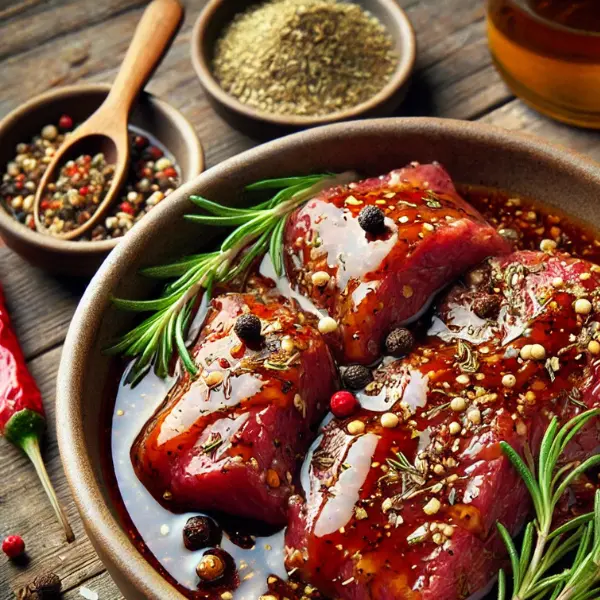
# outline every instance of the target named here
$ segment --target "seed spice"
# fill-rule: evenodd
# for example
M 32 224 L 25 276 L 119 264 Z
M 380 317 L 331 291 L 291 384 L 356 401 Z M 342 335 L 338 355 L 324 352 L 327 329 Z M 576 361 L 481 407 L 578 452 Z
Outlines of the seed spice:
M 79 239 L 96 241 L 121 237 L 150 210 L 180 185 L 181 179 L 176 165 L 157 144 L 153 143 L 145 136 L 131 130 L 129 135 L 131 158 L 130 171 L 120 199 L 113 206 L 105 220 Z M 73 119 L 67 115 L 62 115 L 57 126 L 50 124 L 44 126 L 39 135 L 34 136 L 30 141 L 17 144 L 15 158 L 7 164 L 0 185 L 0 204 L 14 219 L 35 231 L 33 212 L 34 197 L 39 183 L 56 150 L 60 147 L 74 126 Z M 100 201 L 100 195 L 91 181 L 85 182 L 93 176 L 89 171 L 100 171 L 92 177 L 101 177 L 105 187 L 110 180 L 109 173 L 102 172 L 108 165 L 102 155 L 95 157 L 81 157 L 68 163 L 61 170 L 66 181 L 53 191 L 58 197 L 44 198 L 40 207 L 47 226 L 57 233 L 67 231 L 84 222 L 92 215 Z M 69 178 L 73 188 L 70 192 Z
M 326 0 L 271 0 L 236 16 L 217 42 L 213 66 L 214 74 L 224 90 L 246 104 L 265 112 L 302 116 L 322 116 L 353 107 L 370 99 L 388 83 L 397 63 L 391 37 L 379 20 L 356 4 Z

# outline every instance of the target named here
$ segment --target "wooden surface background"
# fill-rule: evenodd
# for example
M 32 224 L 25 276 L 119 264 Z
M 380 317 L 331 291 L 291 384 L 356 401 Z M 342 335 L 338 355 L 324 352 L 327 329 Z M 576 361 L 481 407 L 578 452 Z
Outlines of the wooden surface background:
M 0 600 L 14 599 L 16 591 L 41 571 L 54 571 L 62 578 L 65 599 L 78 598 L 81 585 L 97 592 L 101 600 L 114 600 L 122 597 L 92 548 L 70 496 L 59 459 L 54 426 L 54 385 L 61 349 L 70 320 L 86 282 L 56 278 L 29 266 L 5 247 L 0 247 L 0 279 L 6 292 L 15 327 L 31 369 L 43 392 L 50 425 L 44 456 L 52 479 L 74 527 L 77 541 L 67 545 L 29 462 L 14 448 L 0 439 L 0 537 L 17 532 L 25 538 L 30 561 L 26 568 L 16 566 L 0 555 Z M 528 132 L 571 147 L 600 160 L 600 135 L 556 124 L 530 110 L 512 96 L 492 66 L 485 38 L 485 0 L 398 0 L 406 10 L 417 32 L 419 52 L 412 90 L 398 115 L 427 115 L 484 121 L 501 127 Z M 0 0 L 0 118 L 33 96 L 50 89 L 75 82 L 112 82 L 146 2 L 142 0 Z M 195 127 L 204 145 L 208 167 L 258 143 L 234 130 L 212 112 L 190 63 L 191 28 L 206 0 L 186 0 L 186 21 L 166 58 L 147 88 L 180 109 Z

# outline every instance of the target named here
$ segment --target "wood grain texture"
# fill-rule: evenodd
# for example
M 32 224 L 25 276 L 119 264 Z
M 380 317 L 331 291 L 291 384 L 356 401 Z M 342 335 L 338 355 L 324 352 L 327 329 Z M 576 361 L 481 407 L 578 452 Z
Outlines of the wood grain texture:
M 71 545 L 64 544 L 60 528 L 26 458 L 2 439 L 0 444 L 0 536 L 16 531 L 25 537 L 31 562 L 22 568 L 0 558 L 0 600 L 13 599 L 15 592 L 42 571 L 53 570 L 63 578 L 64 599 L 81 598 L 79 591 L 82 585 L 98 593 L 101 600 L 116 600 L 122 597 L 97 557 L 83 529 L 67 487 L 58 454 L 54 423 L 54 384 L 63 340 L 78 300 L 85 287 L 85 281 L 54 277 L 33 268 L 5 248 L 0 248 L 0 279 L 4 287 L 15 326 L 32 370 L 42 390 L 50 424 L 44 453 L 50 474 L 74 528 L 77 540 Z M 430 115 L 469 119 L 481 117 L 484 122 L 545 137 L 600 159 L 600 137 L 596 134 L 569 128 L 541 117 L 512 97 L 491 65 L 485 37 L 484 0 L 398 0 L 406 10 L 416 30 L 419 50 L 412 90 L 397 115 Z M 146 3 L 142 0 L 0 0 L 0 117 L 33 96 L 57 86 L 84 81 L 112 81 Z M 256 140 L 241 135 L 212 112 L 188 59 L 192 24 L 206 0 L 187 0 L 186 20 L 171 50 L 147 88 L 172 103 L 192 122 L 205 146 L 208 167 L 256 144 Z

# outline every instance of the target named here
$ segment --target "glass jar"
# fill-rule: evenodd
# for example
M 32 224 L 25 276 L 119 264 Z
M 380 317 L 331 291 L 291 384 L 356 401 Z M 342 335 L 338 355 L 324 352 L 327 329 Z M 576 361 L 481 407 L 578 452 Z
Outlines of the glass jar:
M 561 121 L 580 126 L 600 128 L 600 0 L 488 0 L 488 33 L 490 49 L 496 66 L 507 84 L 515 94 L 539 111 Z

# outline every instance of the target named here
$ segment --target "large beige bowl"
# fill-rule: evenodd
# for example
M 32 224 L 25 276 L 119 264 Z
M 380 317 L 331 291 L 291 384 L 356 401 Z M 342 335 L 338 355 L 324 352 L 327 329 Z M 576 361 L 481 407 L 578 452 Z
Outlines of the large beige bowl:
M 186 197 L 193 192 L 224 203 L 233 199 L 245 185 L 263 178 L 323 171 L 357 170 L 367 174 L 381 174 L 415 159 L 423 162 L 437 160 L 444 164 L 456 181 L 494 186 L 544 201 L 600 227 L 600 166 L 578 155 L 536 139 L 473 123 L 432 119 L 390 119 L 331 125 L 283 138 L 242 154 L 211 169 L 177 191 L 169 202 L 153 211 L 113 251 L 91 282 L 74 317 L 67 338 L 58 375 L 57 412 L 60 451 L 70 486 L 95 548 L 126 598 L 173 599 L 183 597 L 153 570 L 137 551 L 120 525 L 102 476 L 101 413 L 112 400 L 105 394 L 111 360 L 100 352 L 109 340 L 131 323 L 131 317 L 110 308 L 110 294 L 142 299 L 148 291 L 148 283 L 135 274 L 139 268 L 177 257 L 183 252 L 197 252 L 208 239 L 201 227 L 184 221 L 181 216 L 192 208 Z

